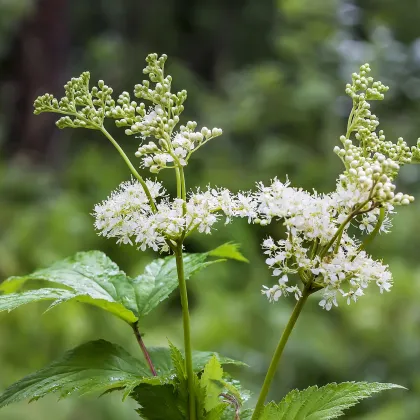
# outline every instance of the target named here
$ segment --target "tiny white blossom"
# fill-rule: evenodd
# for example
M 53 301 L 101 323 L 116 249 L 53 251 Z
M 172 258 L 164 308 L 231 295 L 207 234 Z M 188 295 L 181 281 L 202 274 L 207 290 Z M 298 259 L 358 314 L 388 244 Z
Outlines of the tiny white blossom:
M 263 285 L 262 294 L 266 295 L 266 296 L 270 302 L 277 302 L 279 298 L 283 295 L 287 295 L 288 294 L 288 290 L 287 283 L 288 279 L 286 275 L 284 276 L 283 276 L 278 280 L 278 284 L 275 284 L 273 287 L 269 288 L 267 286 Z
M 319 305 L 324 309 L 328 311 L 333 307 L 333 305 L 337 307 L 338 305 L 336 298 L 336 294 L 334 293 L 330 293 L 328 294 L 324 294 L 324 295 L 323 299 L 319 302 Z
M 298 300 L 302 297 L 302 293 L 298 286 L 295 285 L 287 288 L 287 292 L 294 294 L 295 299 Z
M 366 231 L 368 234 L 372 232 L 373 231 L 377 221 L 377 217 L 373 214 L 369 214 L 362 218 L 362 219 L 359 225 L 359 229 L 362 231 Z
M 360 287 L 359 287 L 355 290 L 350 290 L 347 292 L 343 292 L 342 290 L 342 296 L 346 298 L 347 298 L 347 304 L 349 305 L 351 302 L 352 299 L 355 303 L 359 297 L 364 295 L 363 289 Z

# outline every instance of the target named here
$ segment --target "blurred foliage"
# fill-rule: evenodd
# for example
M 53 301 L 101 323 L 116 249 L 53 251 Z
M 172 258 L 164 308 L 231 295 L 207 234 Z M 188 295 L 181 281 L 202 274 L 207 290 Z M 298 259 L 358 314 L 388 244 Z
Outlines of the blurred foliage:
M 344 94 L 344 84 L 361 63 L 369 60 L 375 76 L 391 87 L 386 99 L 374 108 L 389 139 L 402 136 L 413 145 L 420 133 L 420 37 L 418 29 L 419 0 L 399 2 L 388 0 L 279 0 L 275 1 L 167 0 L 118 2 L 105 0 L 96 2 L 68 1 L 70 44 L 62 82 L 88 68 L 94 79 L 103 79 L 117 91 L 128 90 L 142 78 L 143 59 L 149 51 L 169 54 L 168 68 L 176 87 L 188 89 L 187 116 L 205 125 L 222 127 L 225 134 L 195 155 L 186 172 L 189 186 L 216 184 L 235 190 L 252 188 L 254 182 L 288 174 L 293 184 L 324 192 L 332 189 L 341 164 L 331 150 L 344 129 L 350 104 Z M 420 167 L 407 167 L 401 173 L 401 188 L 417 197 L 417 203 L 398 212 L 392 233 L 380 238 L 372 252 L 390 264 L 396 282 L 391 294 L 380 295 L 375 291 L 356 304 L 324 313 L 313 297 L 293 333 L 270 396 L 278 401 L 291 389 L 347 380 L 393 382 L 410 388 L 370 400 L 352 410 L 348 418 L 370 420 L 420 418 L 420 267 L 418 255 L 420 247 Z M 130 275 L 137 274 L 152 257 L 96 236 L 90 214 L 94 205 L 130 175 L 106 139 L 86 130 L 56 131 L 47 148 L 39 152 L 45 159 L 35 160 L 24 150 L 6 154 L 9 144 L 21 140 L 9 132 L 17 85 L 3 77 L 0 83 L 0 163 L 0 280 L 14 274 L 23 274 L 81 250 L 99 249 L 105 252 Z M 260 286 L 271 282 L 258 244 L 268 234 L 281 236 L 281 226 L 251 227 L 239 220 L 209 236 L 191 236 L 189 251 L 206 251 L 228 240 L 239 242 L 251 265 L 232 262 L 209 268 L 190 283 L 194 346 L 200 350 L 213 350 L 248 363 L 251 367 L 231 370 L 243 381 L 243 386 L 257 392 L 280 333 L 290 313 L 292 300 L 270 305 L 260 294 Z M 102 338 L 126 346 L 134 353 L 139 351 L 129 329 L 123 323 L 87 306 L 67 304 L 41 317 L 44 307 L 38 304 L 0 317 L 0 389 L 84 341 Z M 1 420 L 138 419 L 130 402 L 121 403 L 116 394 L 99 399 L 71 399 L 57 404 L 53 397 L 29 406 L 24 403 L 1 410 Z M 14 53 L 13 42 L 23 24 L 42 8 L 43 1 L 0 0 L 0 62 Z M 182 343 L 179 300 L 176 294 L 147 319 L 142 327 L 148 345 L 165 345 L 167 336 L 178 345 Z M 138 148 L 134 138 L 120 141 L 130 153 Z

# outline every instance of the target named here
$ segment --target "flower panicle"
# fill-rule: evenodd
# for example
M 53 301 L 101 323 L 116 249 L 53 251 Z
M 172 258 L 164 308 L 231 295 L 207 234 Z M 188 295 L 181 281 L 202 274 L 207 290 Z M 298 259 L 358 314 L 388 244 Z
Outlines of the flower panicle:
M 34 113 L 39 114 L 45 112 L 55 113 L 63 115 L 55 124 L 60 128 L 83 128 L 105 131 L 104 124 L 106 118 L 114 120 L 117 127 L 125 127 L 125 135 L 141 137 L 141 143 L 135 155 L 141 159 L 141 166 L 153 173 L 157 173 L 166 168 L 179 168 L 185 166 L 193 153 L 213 138 L 220 137 L 223 131 L 219 128 L 210 128 L 204 127 L 198 130 L 196 121 L 189 121 L 183 125 L 179 125 L 187 94 L 186 90 L 182 90 L 176 93 L 172 93 L 172 77 L 164 72 L 165 63 L 167 59 L 166 55 L 149 54 L 146 59 L 146 66 L 142 72 L 149 78 L 134 86 L 133 95 L 141 101 L 133 100 L 127 91 L 122 92 L 116 102 L 112 97 L 113 89 L 100 80 L 97 85 L 90 88 L 90 72 L 84 72 L 78 77 L 74 77 L 64 85 L 65 96 L 59 100 L 49 93 L 39 96 L 34 103 Z M 142 102 L 147 101 L 149 105 Z M 146 143 L 147 138 L 151 139 Z
M 261 290 L 271 303 L 283 296 L 294 294 L 296 299 L 300 299 L 301 294 L 295 292 L 296 288 L 300 291 L 305 287 L 312 292 L 321 291 L 320 307 L 328 310 L 337 305 L 340 296 L 349 303 L 359 300 L 370 283 L 376 284 L 380 292 L 390 291 L 392 284 L 392 275 L 387 265 L 373 259 L 364 249 L 378 233 L 388 233 L 391 227 L 391 217 L 395 212 L 396 206 L 409 204 L 415 200 L 411 195 L 396 191 L 395 181 L 402 165 L 420 162 L 420 140 L 411 149 L 401 137 L 396 143 L 386 140 L 384 131 L 377 131 L 380 121 L 371 111 L 370 101 L 382 100 L 389 87 L 369 76 L 370 66 L 364 63 L 359 72 L 352 75 L 352 83 L 346 84 L 346 92 L 352 100 L 353 105 L 348 121 L 346 134 L 340 137 L 342 146 L 335 146 L 334 151 L 344 163 L 344 170 L 337 180 L 335 192 L 326 194 L 311 193 L 291 186 L 289 180 L 285 182 L 275 179 L 268 185 L 258 183 L 258 190 L 254 195 L 256 216 L 251 219 L 255 223 L 266 225 L 274 221 L 281 221 L 287 230 L 286 239 L 276 241 L 270 237 L 263 242 L 263 250 L 267 257 L 266 262 L 278 282 L 271 287 L 266 286 Z M 288 278 L 294 274 L 301 280 L 293 284 Z

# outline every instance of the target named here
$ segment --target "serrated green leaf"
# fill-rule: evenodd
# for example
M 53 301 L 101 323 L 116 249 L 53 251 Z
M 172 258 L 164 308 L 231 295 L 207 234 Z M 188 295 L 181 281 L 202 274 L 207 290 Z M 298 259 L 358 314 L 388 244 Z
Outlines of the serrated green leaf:
M 73 394 L 101 393 L 101 394 L 116 390 L 124 391 L 124 400 L 140 383 L 146 383 L 152 386 L 174 385 L 184 381 L 186 387 L 186 378 L 182 353 L 173 346 L 172 350 L 168 348 L 154 347 L 149 348 L 149 354 L 158 373 L 156 377 L 152 376 L 146 363 L 132 356 L 121 347 L 103 340 L 99 340 L 84 344 L 68 352 L 61 358 L 44 368 L 22 379 L 9 387 L 0 397 L 0 407 L 8 404 L 26 399 L 36 400 L 50 393 L 58 393 L 63 397 Z M 199 363 L 193 363 L 194 371 L 202 371 L 202 361 L 213 357 L 220 359 L 221 363 L 231 363 L 233 359 L 224 359 L 216 353 L 204 352 L 195 352 L 195 357 Z M 187 390 L 183 398 L 187 398 Z
M 187 377 L 184 358 L 180 350 L 169 342 L 169 349 L 161 349 L 152 356 L 154 363 L 159 358 L 159 370 L 166 369 L 168 373 L 172 373 L 173 380 L 171 384 L 164 386 L 152 386 L 142 384 L 135 388 L 131 395 L 142 407 L 137 411 L 143 418 L 148 420 L 179 419 L 184 419 L 187 417 L 188 403 L 188 392 Z
M 232 397 L 240 404 L 242 404 L 242 397 L 240 391 L 231 383 L 225 380 L 222 380 L 221 383 L 223 386 L 231 396 Z
M 62 289 L 43 288 L 45 289 L 34 290 L 28 291 L 21 293 L 13 293 L 5 295 L 0 296 L 0 311 L 6 311 L 10 312 L 20 306 L 34 302 L 43 301 L 45 300 L 64 301 L 71 299 L 74 295 L 72 292 Z
M 230 242 L 223 244 L 208 253 L 211 256 L 215 257 L 231 259 L 243 262 L 249 262 L 249 260 L 245 257 L 242 254 L 239 250 L 239 244 L 238 244 Z
M 223 374 L 223 370 L 221 365 L 217 358 L 214 355 L 208 362 L 204 368 L 204 370 L 200 380 L 201 387 L 205 389 L 205 400 L 204 407 L 207 412 L 209 412 L 220 404 L 220 400 L 219 395 L 223 390 L 224 386 L 222 382 Z
M 189 393 L 186 368 L 184 357 L 179 349 L 169 342 L 170 353 L 173 366 L 176 377 L 174 384 L 176 385 L 176 390 L 178 402 L 177 408 L 182 414 L 184 418 L 188 418 Z M 196 380 L 198 378 L 193 378 Z
M 177 394 L 173 385 L 153 386 L 146 384 L 140 384 L 133 392 L 131 396 L 142 406 L 137 411 L 144 420 L 185 420 L 185 415 L 179 410 L 179 399 Z
M 137 322 L 138 318 L 128 303 L 133 299 L 133 291 L 126 275 L 104 253 L 97 251 L 78 253 L 74 256 L 55 263 L 51 267 L 37 271 L 26 276 L 9 278 L 0 285 L 0 290 L 9 293 L 17 290 L 27 281 L 41 280 L 49 282 L 58 287 L 63 287 L 70 291 L 68 299 L 58 299 L 53 303 L 53 307 L 66 301 L 71 300 L 79 301 L 97 306 L 110 312 L 129 323 Z M 1 295 L 0 300 L 7 299 L 6 295 Z
M 132 387 L 140 382 L 152 379 L 148 366 L 143 362 L 133 357 L 121 347 L 103 340 L 99 340 L 84 344 L 64 354 L 64 356 L 46 367 L 20 380 L 9 387 L 0 397 L 0 407 L 27 399 L 36 400 L 50 393 L 59 393 L 61 398 L 74 394 L 81 395 L 94 392 L 103 393 L 112 389 L 123 389 L 127 387 Z
M 130 396 L 140 403 L 145 408 L 139 409 L 139 413 L 146 419 L 160 419 L 171 412 L 175 412 L 175 416 L 180 415 L 185 419 L 187 414 L 188 400 L 188 388 L 184 357 L 183 352 L 170 343 L 168 348 L 159 348 L 153 347 L 149 348 L 150 355 L 159 376 L 154 378 L 147 378 L 147 385 L 141 384 L 133 389 Z M 194 382 L 198 420 L 219 420 L 223 410 L 227 405 L 220 400 L 217 405 L 208 412 L 205 408 L 206 390 L 202 385 L 200 380 L 196 374 Z M 199 372 L 203 371 L 210 360 L 213 366 L 228 364 L 242 364 L 231 359 L 222 357 L 218 354 L 213 352 L 193 352 L 193 368 L 195 372 Z M 153 412 L 149 399 L 153 399 L 164 396 L 165 394 L 169 402 L 166 407 L 160 407 L 158 412 Z M 215 380 L 221 376 L 213 374 L 214 384 L 223 389 L 227 383 L 223 380 L 218 382 Z M 160 388 L 165 385 L 171 385 L 172 387 L 167 387 L 162 391 L 158 390 L 152 391 L 151 387 Z
M 134 286 L 136 303 L 133 306 L 133 310 L 136 310 L 140 317 L 146 315 L 155 307 L 169 296 L 178 286 L 178 281 L 175 257 L 171 256 L 163 259 L 159 259 L 155 260 L 146 267 L 144 274 L 137 277 L 132 280 Z M 186 279 L 188 279 L 197 272 L 208 266 L 219 261 L 206 261 L 208 254 L 184 254 L 184 274 Z
M 221 403 L 218 405 L 205 415 L 205 420 L 222 420 L 227 407 L 227 404 L 223 403 Z M 229 416 L 229 420 L 230 420 L 234 419 L 234 414 Z
M 179 349 L 170 342 L 169 341 L 169 346 L 171 359 L 174 369 L 178 379 L 179 380 L 186 378 L 187 376 L 184 357 Z
M 332 383 L 322 387 L 312 386 L 302 391 L 294 390 L 287 394 L 278 405 L 272 402 L 266 405 L 259 420 L 328 420 L 336 418 L 344 414 L 344 410 L 353 406 L 362 400 L 371 396 L 375 393 L 390 389 L 403 387 L 394 384 L 380 383 L 354 382 L 339 383 L 341 384 Z
M 146 267 L 143 274 L 134 278 L 130 278 L 113 262 L 104 254 L 98 251 L 79 252 L 74 256 L 58 262 L 49 267 L 25 276 L 9 278 L 0 285 L 0 290 L 7 295 L 0 295 L 0 310 L 11 310 L 21 305 L 39 300 L 53 300 L 52 308 L 66 301 L 73 300 L 90 304 L 101 308 L 117 316 L 130 324 L 134 323 L 140 318 L 146 315 L 161 302 L 167 298 L 178 285 L 176 262 L 173 256 L 155 260 Z M 208 253 L 184 254 L 184 267 L 186 279 L 211 264 L 219 261 L 207 261 Z M 25 296 L 19 297 L 15 294 L 13 298 L 7 297 L 8 293 L 15 292 L 22 287 L 25 282 L 40 280 L 49 282 L 58 289 L 56 298 L 50 288 L 39 288 L 37 292 L 33 291 L 24 292 Z
M 218 352 L 193 351 L 192 360 L 193 358 L 193 365 L 197 371 L 203 369 L 212 356 L 215 356 L 219 361 L 221 365 L 228 365 L 230 364 L 240 366 L 248 366 L 246 363 L 239 361 L 226 357 L 221 356 Z
M 180 350 L 171 344 L 169 348 L 165 347 L 149 347 L 148 351 L 159 374 L 163 376 L 168 374 L 172 374 L 175 372 L 180 372 L 184 362 L 184 353 Z M 205 366 L 212 357 L 215 356 L 221 365 L 229 365 L 229 364 L 241 366 L 247 366 L 243 362 L 237 361 L 233 359 L 221 356 L 218 352 L 193 351 L 192 358 L 193 367 L 194 371 L 199 372 L 203 370 Z
M 200 383 L 200 379 L 198 375 L 196 374 L 195 373 L 193 385 L 194 385 L 194 391 L 196 402 L 196 406 L 197 420 L 204 420 L 208 419 L 206 418 L 207 412 L 205 408 L 206 394 L 205 388 L 201 387 Z M 185 398 L 185 401 L 188 402 L 188 398 Z

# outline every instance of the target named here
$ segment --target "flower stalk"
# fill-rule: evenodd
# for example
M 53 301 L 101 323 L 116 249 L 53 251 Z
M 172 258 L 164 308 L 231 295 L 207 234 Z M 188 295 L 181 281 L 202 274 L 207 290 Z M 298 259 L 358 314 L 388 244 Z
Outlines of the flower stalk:
M 108 139 L 112 143 L 119 153 L 127 165 L 131 172 L 141 185 L 148 199 L 153 212 L 157 211 L 153 198 L 142 176 L 139 174 L 126 154 L 115 139 L 111 135 L 106 129 L 102 126 L 100 130 Z
M 189 399 L 189 420 L 195 420 L 196 418 L 195 398 L 194 385 L 194 374 L 192 360 L 192 355 L 191 334 L 187 287 L 184 272 L 184 265 L 182 251 L 182 244 L 180 244 L 174 249 L 176 260 L 177 270 L 179 285 L 181 301 L 183 321 L 184 341 L 185 357 L 187 378 Z
M 311 293 L 309 284 L 304 289 L 300 298 L 297 302 L 286 326 L 282 334 L 276 349 L 271 360 L 270 365 L 267 371 L 265 379 L 261 389 L 257 403 L 251 420 L 257 420 L 260 418 L 267 396 L 285 347 L 298 318 L 307 300 Z
M 196 420 L 196 409 L 194 383 L 194 373 L 192 361 L 192 353 L 191 334 L 190 319 L 187 288 L 184 270 L 183 251 L 183 240 L 185 236 L 185 228 L 181 237 L 176 246 L 172 247 L 176 258 L 177 273 L 179 286 L 182 310 L 184 339 L 185 359 L 187 377 L 188 393 L 188 404 L 189 420 Z M 185 178 L 182 166 L 180 166 L 175 168 L 177 189 L 177 198 L 181 198 L 183 201 L 183 218 L 186 214 L 186 195 Z

